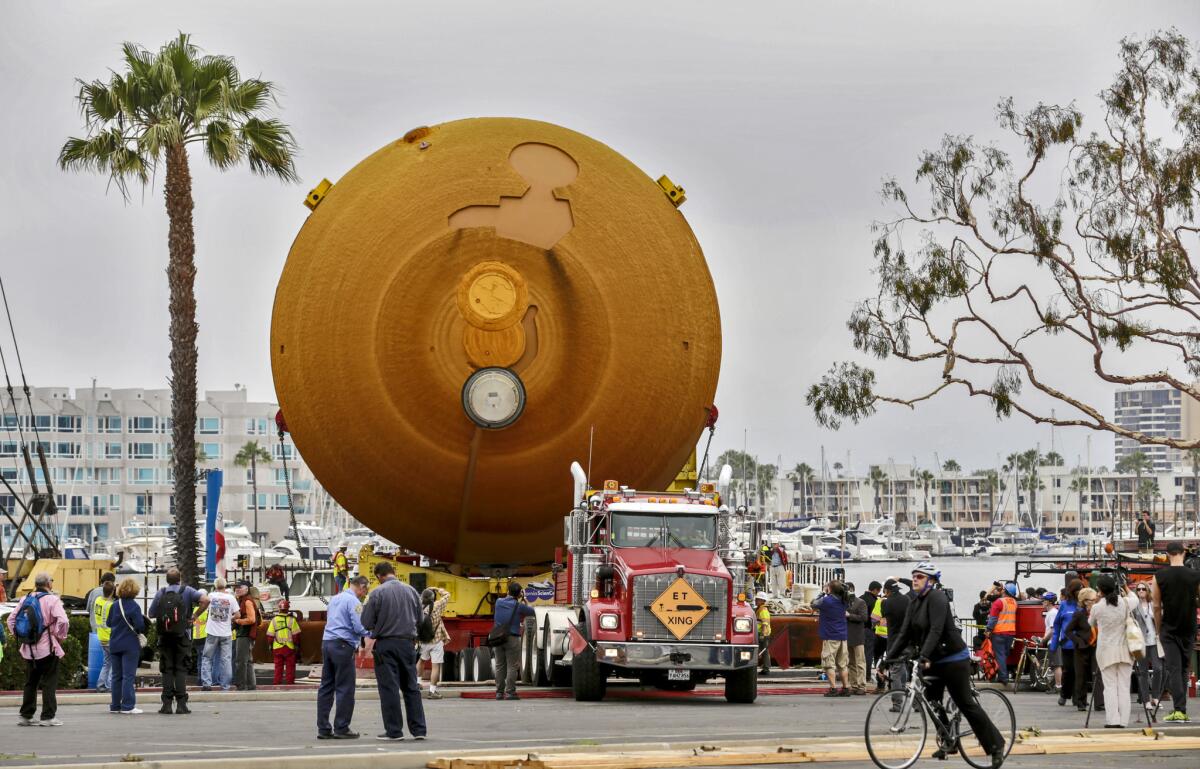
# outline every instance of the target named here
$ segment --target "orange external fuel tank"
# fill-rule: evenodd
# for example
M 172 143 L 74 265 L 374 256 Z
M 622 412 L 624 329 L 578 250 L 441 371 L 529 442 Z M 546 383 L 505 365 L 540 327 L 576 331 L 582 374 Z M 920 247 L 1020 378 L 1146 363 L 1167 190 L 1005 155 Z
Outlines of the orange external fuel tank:
M 277 396 L 295 443 L 319 482 L 356 518 L 401 545 L 440 560 L 472 565 L 546 561 L 562 541 L 562 517 L 571 507 L 570 461 L 591 459 L 592 478 L 615 478 L 634 488 L 665 489 L 696 445 L 716 389 L 720 358 L 720 324 L 715 290 L 699 245 L 677 206 L 683 193 L 665 178 L 657 183 L 605 144 L 556 125 L 523 119 L 481 117 L 415 129 L 367 157 L 324 193 L 295 239 L 277 288 L 271 329 L 271 356 Z

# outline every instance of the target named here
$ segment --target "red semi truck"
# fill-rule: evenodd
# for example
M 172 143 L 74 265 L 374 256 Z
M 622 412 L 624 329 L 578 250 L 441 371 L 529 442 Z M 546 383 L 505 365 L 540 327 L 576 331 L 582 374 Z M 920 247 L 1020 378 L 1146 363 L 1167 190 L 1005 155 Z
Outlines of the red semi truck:
M 523 651 L 527 666 L 535 670 L 538 683 L 572 685 L 577 701 L 602 700 L 609 677 L 635 678 L 667 690 L 688 690 L 709 679 L 723 677 L 728 702 L 750 703 L 757 697 L 757 642 L 755 613 L 744 592 L 744 558 L 732 544 L 732 512 L 722 503 L 732 472 L 725 466 L 718 482 L 679 492 L 648 492 L 621 487 L 617 481 L 606 481 L 602 490 L 588 491 L 583 469 L 576 463 L 571 466 L 575 484 L 575 505 L 565 520 L 565 551 L 559 554 L 554 605 L 535 605 L 535 616 L 526 620 Z

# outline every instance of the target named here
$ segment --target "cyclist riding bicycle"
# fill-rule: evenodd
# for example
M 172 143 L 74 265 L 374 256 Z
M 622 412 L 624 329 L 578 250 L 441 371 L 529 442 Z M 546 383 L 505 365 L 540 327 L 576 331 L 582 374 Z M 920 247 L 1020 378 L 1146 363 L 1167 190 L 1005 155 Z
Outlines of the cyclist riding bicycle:
M 970 725 L 982 748 L 991 758 L 992 767 L 1000 767 L 1006 755 L 1004 738 L 977 702 L 971 685 L 969 651 L 956 624 L 948 596 L 938 585 L 941 573 L 932 562 L 921 562 L 912 571 L 912 601 L 899 632 L 889 639 L 888 656 L 894 658 L 908 653 L 919 660 L 925 676 L 925 693 L 930 702 L 941 702 L 946 691 Z M 933 756 L 944 760 L 946 751 L 939 749 Z

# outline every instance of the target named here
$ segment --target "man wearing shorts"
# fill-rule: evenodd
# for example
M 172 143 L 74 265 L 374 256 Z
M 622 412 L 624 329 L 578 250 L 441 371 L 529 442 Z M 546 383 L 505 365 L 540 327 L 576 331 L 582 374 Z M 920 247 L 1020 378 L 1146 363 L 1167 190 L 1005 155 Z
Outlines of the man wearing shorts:
M 433 699 L 443 698 L 437 687 L 440 681 L 444 659 L 444 648 L 446 643 L 450 641 L 450 636 L 445 626 L 443 614 L 451 596 L 444 588 L 426 588 L 422 593 L 422 602 L 424 610 L 430 613 L 434 634 L 432 642 L 420 644 L 420 661 L 430 663 L 428 698 Z

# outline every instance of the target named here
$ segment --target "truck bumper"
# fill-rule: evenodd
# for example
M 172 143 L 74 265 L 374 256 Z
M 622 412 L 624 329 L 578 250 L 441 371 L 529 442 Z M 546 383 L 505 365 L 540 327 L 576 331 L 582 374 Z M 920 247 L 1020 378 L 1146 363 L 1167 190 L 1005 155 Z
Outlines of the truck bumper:
M 700 670 L 733 670 L 755 666 L 758 650 L 757 646 L 749 645 L 678 643 L 664 642 L 612 642 L 600 641 L 595 644 L 597 661 L 605 664 L 629 669 L 666 670 L 680 668 Z

